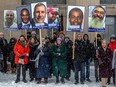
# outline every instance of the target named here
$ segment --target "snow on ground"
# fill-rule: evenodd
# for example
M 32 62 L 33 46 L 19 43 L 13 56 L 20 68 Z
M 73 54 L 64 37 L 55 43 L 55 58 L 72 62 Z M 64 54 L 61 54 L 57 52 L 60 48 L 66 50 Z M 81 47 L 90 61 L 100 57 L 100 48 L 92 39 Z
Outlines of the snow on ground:
M 64 81 L 67 83 L 63 84 L 60 83 L 56 85 L 55 82 L 55 77 L 53 77 L 49 79 L 49 83 L 47 84 L 42 83 L 40 84 L 36 84 L 36 82 L 29 82 L 29 76 L 27 71 L 27 77 L 28 83 L 18 82 L 20 83 L 15 83 L 15 80 L 16 76 L 9 73 L 6 74 L 0 73 L 0 87 L 102 87 L 101 84 L 101 82 L 97 83 L 95 82 L 94 73 L 94 68 L 95 67 L 91 66 L 91 75 L 90 79 L 92 80 L 92 83 L 87 82 L 86 81 L 84 85 L 81 85 L 80 83 L 76 85 L 74 83 L 74 74 L 72 71 L 71 80 L 72 81 Z M 116 87 L 114 86 L 111 84 L 111 85 L 106 86 L 108 87 Z

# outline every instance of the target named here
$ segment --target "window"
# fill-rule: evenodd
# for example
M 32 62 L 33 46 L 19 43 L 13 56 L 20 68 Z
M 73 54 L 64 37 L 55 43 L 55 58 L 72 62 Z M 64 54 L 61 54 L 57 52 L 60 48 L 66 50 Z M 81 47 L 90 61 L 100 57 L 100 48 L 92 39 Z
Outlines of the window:
M 32 3 L 43 2 L 47 2 L 49 4 L 66 4 L 66 0 L 22 0 L 22 5 L 24 5 Z
M 100 0 L 100 3 L 103 4 L 116 4 L 116 0 Z

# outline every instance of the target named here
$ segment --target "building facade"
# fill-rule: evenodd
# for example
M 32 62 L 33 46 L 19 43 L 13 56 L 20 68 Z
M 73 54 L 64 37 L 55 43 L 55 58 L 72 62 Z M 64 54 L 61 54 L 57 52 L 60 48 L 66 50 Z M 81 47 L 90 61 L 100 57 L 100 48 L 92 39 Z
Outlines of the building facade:
M 16 9 L 17 6 L 24 5 L 30 5 L 28 4 L 33 3 L 41 1 L 47 1 L 48 3 L 48 7 L 58 7 L 60 10 L 59 14 L 62 15 L 63 15 L 63 31 L 71 37 L 72 40 L 73 38 L 73 32 L 67 32 L 65 31 L 66 29 L 67 10 L 67 6 L 70 5 L 75 5 L 84 6 L 86 7 L 85 12 L 86 16 L 85 14 L 84 20 L 85 18 L 84 25 L 84 32 L 81 34 L 88 33 L 91 41 L 92 42 L 94 41 L 96 34 L 97 33 L 89 32 L 88 31 L 88 6 L 91 5 L 105 5 L 106 7 L 106 15 L 107 13 L 106 22 L 106 31 L 102 33 L 100 33 L 103 37 L 104 38 L 108 40 L 109 40 L 110 35 L 115 34 L 116 34 L 116 28 L 115 30 L 116 26 L 116 0 L 12 0 L 11 4 L 9 1 L 10 0 L 3 0 L 2 2 L 1 0 L 0 7 L 0 20 L 1 18 L 0 27 L 0 31 L 3 31 L 3 10 L 12 9 Z M 13 31 L 12 36 L 17 37 L 19 37 L 20 34 L 25 34 L 25 31 L 19 31 L 17 32 L 18 31 L 14 32 Z M 9 39 L 9 33 L 10 35 L 9 31 L 4 31 L 5 33 L 6 38 Z M 46 29 L 45 31 L 44 29 L 43 33 L 47 33 Z M 45 35 L 47 34 L 43 34 L 41 35 Z

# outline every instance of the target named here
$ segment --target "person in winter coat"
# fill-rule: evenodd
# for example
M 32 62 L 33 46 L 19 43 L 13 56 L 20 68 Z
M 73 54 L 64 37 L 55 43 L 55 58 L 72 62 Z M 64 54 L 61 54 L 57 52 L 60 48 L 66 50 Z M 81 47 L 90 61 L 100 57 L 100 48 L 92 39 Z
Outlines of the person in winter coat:
M 31 81 L 35 80 L 33 79 L 36 78 L 36 73 L 35 62 L 35 58 L 36 58 L 34 54 L 39 44 L 37 43 L 35 38 L 33 37 L 32 36 L 29 40 L 30 51 L 29 56 L 29 65 L 28 63 L 29 69 L 30 81 Z
M 112 52 L 113 55 L 114 53 L 115 48 L 116 50 L 116 36 L 114 35 L 113 34 L 110 38 L 110 42 L 108 46 L 110 48 Z M 112 69 L 113 82 L 115 85 L 115 73 L 116 73 L 114 69 Z M 110 84 L 110 78 L 112 77 L 109 77 L 108 80 L 108 84 Z
M 71 71 L 72 68 L 74 70 L 72 56 L 72 47 L 73 43 L 72 42 L 68 36 L 65 36 L 63 43 L 65 47 L 66 45 L 67 51 L 67 59 L 66 57 L 67 63 L 67 73 L 66 80 L 70 81 Z
M 102 81 L 101 80 L 101 78 L 99 76 L 99 67 L 98 56 L 97 51 L 95 52 L 94 61 L 95 73 L 96 82 Z M 101 44 L 102 38 L 100 34 L 97 34 L 97 36 L 95 40 L 94 41 L 95 50 L 97 50 L 100 46 L 101 48 Z M 96 39 L 97 39 L 97 40 L 96 41 Z
M 38 48 L 35 53 L 37 55 L 35 61 L 36 72 L 37 84 L 40 84 L 42 79 L 43 78 L 44 78 L 44 82 L 45 84 L 48 83 L 48 79 L 50 76 L 50 66 L 49 61 L 50 49 L 47 44 L 46 45 L 43 39 L 43 45 L 41 48 L 39 44 Z
M 11 38 L 8 45 L 9 51 L 9 56 L 8 60 L 11 64 L 11 73 L 14 73 L 15 75 L 16 71 L 16 64 L 14 62 L 15 55 L 14 52 L 14 46 L 17 41 L 17 39 L 13 37 L 14 38 Z
M 61 78 L 61 83 L 65 84 L 63 83 L 65 83 L 64 78 L 66 77 L 67 71 L 67 63 L 66 56 L 67 52 L 66 45 L 65 47 L 62 43 L 62 39 L 61 38 L 57 38 L 56 43 L 52 48 L 51 52 L 52 56 L 52 64 L 53 74 L 56 78 L 56 84 L 60 83 L 59 82 L 59 75 Z
M 75 50 L 74 59 L 74 63 L 75 77 L 75 84 L 78 84 L 79 82 L 79 70 L 80 72 L 80 80 L 81 84 L 84 84 L 85 74 L 85 63 L 86 53 L 86 49 L 84 41 L 82 41 L 82 36 L 83 35 L 79 34 L 78 33 L 77 38 L 75 41 Z
M 28 58 L 30 51 L 29 45 L 26 41 L 26 39 L 24 35 L 21 35 L 19 39 L 16 43 L 14 47 L 15 58 L 16 70 L 17 71 L 16 74 L 16 79 L 15 83 L 18 83 L 20 80 L 20 76 L 21 70 L 22 72 L 23 80 L 22 80 L 25 84 L 27 82 L 26 79 L 26 66 L 28 63 Z M 22 70 L 21 69 L 22 67 Z
M 8 72 L 7 71 L 7 63 L 8 51 L 8 43 L 6 39 L 4 37 L 4 33 L 2 32 L 0 32 L 0 48 L 3 54 L 3 69 L 1 71 L 4 73 Z
M 86 76 L 85 77 L 86 79 L 85 80 L 89 82 L 93 82 L 90 80 L 90 66 L 92 55 L 93 49 L 92 51 L 92 46 L 90 42 L 88 34 L 84 34 L 83 37 L 83 39 L 85 43 L 86 49 L 86 53 L 85 66 L 86 73 L 85 74 Z
M 112 52 L 111 51 L 107 46 L 106 40 L 103 40 L 102 42 L 102 46 L 98 48 L 98 53 L 99 67 L 99 73 L 102 83 L 102 87 L 106 87 L 107 81 L 109 76 L 110 78 L 111 74 L 111 64 Z

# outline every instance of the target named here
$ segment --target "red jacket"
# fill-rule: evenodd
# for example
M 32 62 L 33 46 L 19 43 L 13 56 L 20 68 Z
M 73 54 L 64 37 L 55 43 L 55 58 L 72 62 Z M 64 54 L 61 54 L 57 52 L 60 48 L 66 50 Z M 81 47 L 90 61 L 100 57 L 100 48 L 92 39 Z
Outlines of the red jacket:
M 20 64 L 19 61 L 19 57 L 20 55 L 24 55 L 24 64 L 28 64 L 28 57 L 25 55 L 27 54 L 31 53 L 30 52 L 29 44 L 26 44 L 26 47 L 21 46 L 18 42 L 17 42 L 14 47 L 15 59 L 15 64 Z
M 116 41 L 112 42 L 110 42 L 108 47 L 111 49 L 112 53 L 114 52 L 114 49 L 116 49 Z

